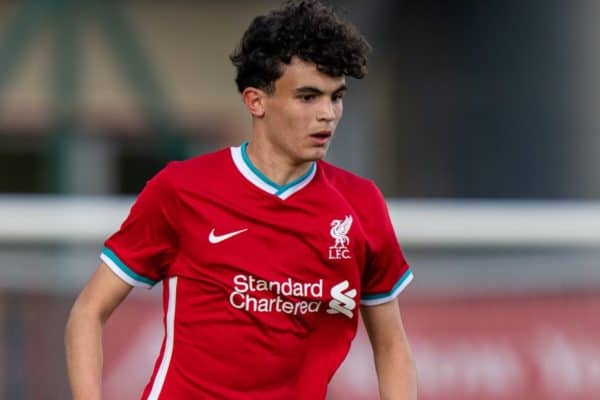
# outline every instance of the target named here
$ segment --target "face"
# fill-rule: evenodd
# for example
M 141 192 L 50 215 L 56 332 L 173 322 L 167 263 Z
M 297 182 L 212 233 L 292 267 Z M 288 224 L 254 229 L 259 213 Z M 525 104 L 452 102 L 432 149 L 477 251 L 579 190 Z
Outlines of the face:
M 317 70 L 316 65 L 294 57 L 289 65 L 285 66 L 284 74 L 275 83 L 275 91 L 271 94 L 266 94 L 264 98 L 264 115 L 262 119 L 264 136 L 274 150 L 294 164 L 299 164 L 320 159 L 325 156 L 334 133 L 343 111 L 343 105 L 342 98 L 346 90 L 344 77 L 332 77 Z

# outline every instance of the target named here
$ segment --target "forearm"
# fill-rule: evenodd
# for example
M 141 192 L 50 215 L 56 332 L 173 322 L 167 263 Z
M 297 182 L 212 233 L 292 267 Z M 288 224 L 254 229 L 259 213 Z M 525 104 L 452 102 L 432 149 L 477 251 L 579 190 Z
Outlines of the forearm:
M 71 313 L 69 320 L 66 327 L 65 336 L 67 371 L 74 400 L 99 400 L 103 397 L 101 393 L 102 375 L 102 323 L 100 318 L 82 310 L 74 309 Z
M 400 348 L 387 348 L 376 350 L 374 352 L 375 365 L 377 373 L 380 396 L 381 400 L 417 400 L 417 381 L 415 363 L 409 350 L 401 346 L 396 346 Z

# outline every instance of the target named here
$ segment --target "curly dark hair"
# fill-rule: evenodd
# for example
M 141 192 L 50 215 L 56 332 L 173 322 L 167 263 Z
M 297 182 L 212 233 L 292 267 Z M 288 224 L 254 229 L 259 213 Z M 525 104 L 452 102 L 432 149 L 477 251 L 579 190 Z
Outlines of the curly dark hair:
M 279 9 L 273 10 L 266 15 L 256 16 L 244 34 L 238 47 L 229 58 L 237 69 L 236 83 L 240 94 L 246 87 L 257 87 L 271 94 L 275 87 L 274 83 L 281 77 L 284 71 L 284 65 L 289 65 L 294 56 L 316 65 L 319 70 L 331 76 L 338 77 L 343 75 L 361 79 L 367 74 L 367 54 L 372 48 L 354 25 L 340 18 L 333 9 L 322 4 L 317 0 L 306 0 L 302 1 L 288 1 Z

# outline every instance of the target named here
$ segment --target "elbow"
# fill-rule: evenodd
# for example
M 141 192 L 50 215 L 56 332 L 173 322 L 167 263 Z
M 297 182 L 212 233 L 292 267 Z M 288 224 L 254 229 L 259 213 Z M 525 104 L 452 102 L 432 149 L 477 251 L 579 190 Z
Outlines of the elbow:
M 102 327 L 107 318 L 98 310 L 93 307 L 82 302 L 79 297 L 75 302 L 71 309 L 65 326 L 64 337 L 65 344 L 68 344 L 71 340 L 79 335 L 87 327 Z
M 387 345 L 375 347 L 373 348 L 375 361 L 379 360 L 384 363 L 389 363 L 397 365 L 403 370 L 405 374 L 416 377 L 417 369 L 416 362 L 410 348 L 406 342 L 394 342 Z
M 400 360 L 401 368 L 407 378 L 414 386 L 416 389 L 417 383 L 417 367 L 416 362 L 409 348 L 406 352 L 405 350 L 402 355 Z
M 416 371 L 417 369 L 416 362 L 411 351 L 408 347 L 404 346 L 401 350 L 397 351 L 400 355 L 400 359 L 402 364 L 404 365 L 404 369 L 416 377 Z
M 417 377 L 417 367 L 416 362 L 411 353 L 405 362 L 407 371 L 414 377 L 415 381 Z
M 81 322 L 83 319 L 84 314 L 78 305 L 77 300 L 72 307 L 69 313 L 65 327 L 64 333 L 64 337 L 65 345 L 68 346 L 73 337 L 77 337 L 77 331 L 79 326 L 81 326 Z

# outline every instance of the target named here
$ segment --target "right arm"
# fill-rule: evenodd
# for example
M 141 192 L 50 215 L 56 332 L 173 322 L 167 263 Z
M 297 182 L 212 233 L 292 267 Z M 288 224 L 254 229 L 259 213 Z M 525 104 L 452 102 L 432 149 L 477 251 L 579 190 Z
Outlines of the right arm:
M 101 400 L 102 370 L 102 332 L 104 324 L 114 310 L 128 295 L 132 287 L 112 272 L 106 264 L 101 263 L 96 271 L 77 298 L 71 310 L 65 332 L 65 339 L 67 370 L 72 393 L 74 400 Z

